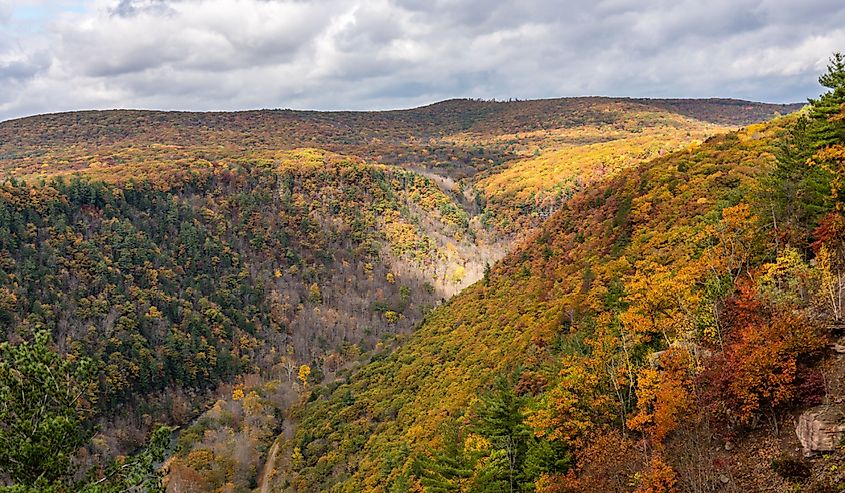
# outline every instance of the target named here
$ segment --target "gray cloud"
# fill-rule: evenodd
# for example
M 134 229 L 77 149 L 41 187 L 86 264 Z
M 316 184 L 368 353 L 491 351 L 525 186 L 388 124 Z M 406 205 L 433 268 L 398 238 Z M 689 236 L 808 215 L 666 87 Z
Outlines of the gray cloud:
M 88 108 L 131 107 L 198 110 L 279 107 L 330 109 L 377 109 L 412 106 L 450 97 L 536 98 L 593 94 L 660 97 L 734 97 L 773 101 L 799 101 L 820 91 L 814 80 L 832 51 L 845 50 L 845 7 L 840 0 L 708 0 L 588 0 L 424 0 L 62 0 L 63 11 L 47 0 L 0 0 L 0 119 L 41 112 Z M 52 5 L 44 18 L 25 17 L 21 12 Z
M 119 0 L 117 5 L 107 10 L 113 15 L 120 17 L 131 17 L 143 13 L 150 13 L 158 15 L 170 15 L 176 12 L 169 7 L 170 0 Z
M 16 59 L 10 59 L 6 61 L 0 62 L 0 80 L 13 81 L 22 82 L 32 78 L 46 69 L 50 62 L 49 58 L 42 53 L 36 54 L 28 58 Z

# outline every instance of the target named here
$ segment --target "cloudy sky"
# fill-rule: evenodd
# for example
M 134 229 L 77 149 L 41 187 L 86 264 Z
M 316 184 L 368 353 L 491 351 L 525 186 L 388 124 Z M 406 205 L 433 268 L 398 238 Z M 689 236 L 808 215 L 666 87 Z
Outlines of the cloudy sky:
M 0 0 L 0 120 L 38 113 L 94 108 L 139 108 L 209 110 L 265 108 L 327 109 L 381 109 L 411 107 L 453 97 L 504 98 L 539 98 L 582 95 L 662 97 L 732 97 L 774 102 L 796 102 L 820 93 L 816 78 L 832 51 L 845 51 L 845 2 L 839 0 L 197 0 Z

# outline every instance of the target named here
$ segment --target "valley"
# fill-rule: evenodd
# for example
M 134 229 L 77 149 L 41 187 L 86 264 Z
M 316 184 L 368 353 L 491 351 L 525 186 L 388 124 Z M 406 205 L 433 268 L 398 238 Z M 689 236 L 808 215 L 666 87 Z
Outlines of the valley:
M 92 369 L 73 379 L 84 404 L 74 413 L 80 446 L 52 479 L 85 482 L 85 472 L 108 477 L 109 465 L 155 450 L 149 437 L 160 424 L 179 428 L 167 450 L 166 491 L 437 491 L 433 485 L 455 480 L 491 491 L 534 491 L 617 491 L 576 458 L 634 449 L 633 433 L 665 455 L 644 453 L 627 476 L 658 474 L 667 460 L 677 472 L 692 465 L 670 461 L 679 443 L 664 438 L 703 431 L 678 425 L 677 415 L 692 408 L 695 393 L 685 357 L 709 368 L 697 352 L 747 351 L 740 328 L 750 286 L 740 281 L 772 266 L 814 250 L 810 225 L 819 225 L 831 205 L 815 205 L 811 217 L 790 208 L 793 197 L 773 199 L 763 192 L 777 165 L 783 135 L 808 117 L 794 115 L 803 105 L 774 105 L 733 100 L 664 100 L 609 98 L 568 98 L 527 101 L 452 100 L 410 110 L 378 112 L 306 112 L 286 110 L 210 113 L 124 110 L 58 113 L 0 123 L 0 298 L 0 322 L 13 345 L 38 348 L 32 334 L 49 334 L 45 349 Z M 805 346 L 774 332 L 789 357 L 816 361 L 824 338 Z M 490 406 L 510 406 L 508 435 L 484 426 Z M 650 354 L 667 350 L 672 379 L 648 370 Z M 460 461 L 468 476 L 446 477 L 442 461 Z M 685 397 L 667 411 L 660 407 L 667 393 Z M 496 444 L 519 436 L 519 455 Z M 802 311 L 809 295 L 795 302 L 796 317 L 816 317 Z M 773 235 L 767 218 L 771 204 L 779 227 Z M 777 297 L 796 296 L 776 281 Z M 775 317 L 775 308 L 768 306 L 754 317 Z M 40 467 L 35 449 L 26 458 Z

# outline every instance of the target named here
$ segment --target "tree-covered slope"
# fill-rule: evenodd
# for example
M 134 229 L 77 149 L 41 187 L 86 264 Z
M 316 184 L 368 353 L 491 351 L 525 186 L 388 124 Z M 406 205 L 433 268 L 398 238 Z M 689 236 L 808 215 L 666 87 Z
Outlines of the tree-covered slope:
M 623 278 L 636 276 L 636 262 L 648 261 L 661 265 L 688 258 L 710 238 L 698 239 L 708 226 L 717 226 L 721 208 L 738 203 L 758 177 L 771 168 L 770 142 L 741 133 L 718 137 L 697 148 L 653 161 L 575 196 L 568 205 L 542 225 L 540 232 L 513 251 L 482 280 L 430 314 L 404 346 L 353 374 L 329 394 L 306 406 L 295 444 L 305 458 L 300 470 L 292 471 L 295 478 L 305 478 L 305 490 L 319 490 L 346 479 L 348 492 L 361 488 L 385 488 L 402 473 L 415 452 L 437 440 L 438 426 L 449 417 L 465 414 L 499 375 L 516 371 L 547 382 L 556 380 L 560 357 L 584 345 L 585 331 L 595 332 L 596 320 L 610 312 L 603 304 L 608 296 L 623 294 Z M 293 490 L 300 485 L 292 479 Z
M 241 374 L 266 373 L 304 364 L 314 369 L 310 381 L 357 361 L 360 355 L 406 331 L 429 309 L 484 267 L 461 256 L 460 251 L 477 250 L 466 215 L 431 180 L 401 169 L 378 166 L 316 150 L 299 150 L 251 157 L 212 166 L 161 182 L 141 180 L 107 184 L 80 177 L 34 185 L 10 180 L 0 187 L 0 320 L 6 340 L 18 345 L 47 330 L 51 348 L 70 361 L 90 360 L 92 368 L 86 374 L 85 422 L 100 422 L 98 434 L 88 446 L 85 462 L 97 464 L 138 447 L 154 423 L 182 424 L 203 410 L 213 389 Z
M 596 98 L 506 102 L 455 100 L 407 111 L 358 113 L 267 111 L 228 113 L 174 113 L 125 110 L 47 115 L 0 123 L 0 167 L 6 179 L 0 187 L 0 351 L 8 361 L 38 360 L 32 366 L 0 365 L 0 449 L 0 484 L 18 484 L 40 491 L 119 491 L 134 480 L 155 481 L 148 473 L 167 442 L 167 430 L 152 435 L 152 446 L 124 464 L 123 457 L 148 441 L 157 424 L 180 425 L 166 469 L 170 491 L 248 491 L 273 479 L 272 468 L 262 471 L 275 435 L 293 430 L 284 410 L 322 382 L 332 382 L 375 358 L 377 369 L 431 309 L 483 276 L 519 235 L 528 235 L 548 215 L 563 207 L 572 218 L 603 211 L 624 227 L 629 217 L 614 212 L 615 186 L 632 187 L 631 169 L 658 156 L 685 149 L 733 124 L 761 120 L 792 107 L 711 100 L 681 102 Z M 538 269 L 560 266 L 551 233 L 565 230 L 557 218 L 535 242 L 544 242 L 539 254 L 527 245 L 517 251 L 528 267 L 509 259 L 457 301 L 464 307 L 435 311 L 420 334 L 439 327 L 428 339 L 435 353 L 417 356 L 418 335 L 403 357 L 419 358 L 389 400 L 358 400 L 358 391 L 343 393 L 341 402 L 377 409 L 369 421 L 404 416 L 393 425 L 414 435 L 409 451 L 433 437 L 438 419 L 406 415 L 418 409 L 434 409 L 428 374 L 455 389 L 449 405 L 457 410 L 473 400 L 464 389 L 477 389 L 522 358 L 509 354 L 552 342 L 562 306 L 529 297 L 543 289 L 548 297 L 558 292 L 536 284 Z M 334 484 L 344 466 L 326 459 L 311 471 L 326 442 L 309 438 L 276 465 L 301 467 L 308 489 Z M 592 239 L 593 228 L 582 227 L 579 246 L 597 256 L 612 240 L 614 256 L 622 255 L 624 231 L 606 225 L 604 216 L 595 219 L 611 236 Z M 397 449 L 399 469 L 373 475 L 363 462 L 368 486 L 407 476 L 411 456 Z M 469 372 L 457 382 L 428 368 L 457 356 L 467 359 L 449 372 Z M 583 203 L 598 191 L 608 196 L 594 211 Z M 474 337 L 479 345 L 467 351 L 456 343 Z M 30 396 L 41 385 L 49 405 Z M 566 283 L 576 274 L 562 273 L 551 279 Z M 550 318 L 538 326 L 532 315 Z M 394 392 L 368 383 L 374 392 Z M 585 284 L 595 274 L 581 272 Z M 67 390 L 53 392 L 57 380 Z M 512 348 L 499 343 L 506 335 Z
M 532 236 L 492 269 L 486 277 L 430 314 L 404 345 L 330 385 L 316 389 L 297 413 L 297 433 L 287 440 L 286 460 L 275 483 L 281 491 L 734 491 L 829 490 L 842 481 L 840 470 L 795 458 L 795 439 L 779 438 L 791 411 L 835 400 L 822 382 L 842 375 L 836 360 L 825 359 L 825 348 L 841 315 L 843 234 L 840 198 L 845 90 L 841 58 L 821 82 L 832 90 L 814 103 L 809 116 L 793 117 L 711 138 L 700 145 L 651 160 L 577 193 Z

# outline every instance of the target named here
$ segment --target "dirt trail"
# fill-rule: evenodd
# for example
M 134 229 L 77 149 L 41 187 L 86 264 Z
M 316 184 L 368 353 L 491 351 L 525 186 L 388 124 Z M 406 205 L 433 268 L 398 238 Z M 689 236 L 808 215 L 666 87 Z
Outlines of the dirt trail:
M 270 449 L 269 448 L 267 459 L 264 466 L 260 481 L 260 493 L 270 493 L 270 480 L 275 468 L 276 456 L 278 451 L 280 440 L 277 438 Z

